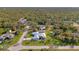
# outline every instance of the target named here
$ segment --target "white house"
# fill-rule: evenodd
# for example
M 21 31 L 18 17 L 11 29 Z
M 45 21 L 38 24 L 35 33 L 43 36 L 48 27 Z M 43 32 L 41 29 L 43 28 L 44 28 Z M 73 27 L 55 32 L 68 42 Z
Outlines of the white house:
M 46 38 L 46 34 L 44 33 L 39 33 L 39 36 L 42 37 Z
M 39 38 L 39 32 L 35 32 L 31 33 L 35 36 L 31 39 L 35 40 L 38 40 Z
M 46 38 L 46 34 L 43 32 L 33 32 L 32 34 L 35 36 L 31 39 L 36 40 L 40 40 L 38 39 L 44 40 Z

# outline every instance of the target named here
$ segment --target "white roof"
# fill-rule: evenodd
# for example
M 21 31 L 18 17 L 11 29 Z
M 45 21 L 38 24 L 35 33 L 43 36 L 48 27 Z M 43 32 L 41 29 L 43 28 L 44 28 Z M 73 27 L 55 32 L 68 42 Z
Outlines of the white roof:
M 39 33 L 39 36 L 46 37 L 46 34 L 44 33 Z
M 45 33 L 34 32 L 32 33 L 34 36 L 32 39 L 38 40 L 40 36 L 44 37 L 45 39 L 46 35 Z
M 39 32 L 34 32 L 31 34 L 35 35 L 39 35 Z
M 22 18 L 19 20 L 21 23 L 25 23 L 26 21 L 26 19 Z

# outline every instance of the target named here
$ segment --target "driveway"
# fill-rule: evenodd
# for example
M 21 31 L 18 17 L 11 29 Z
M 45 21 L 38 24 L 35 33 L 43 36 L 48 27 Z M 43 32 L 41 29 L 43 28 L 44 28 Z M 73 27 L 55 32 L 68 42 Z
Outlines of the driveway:
M 10 50 L 17 50 L 22 48 L 22 41 L 24 40 L 24 36 L 26 36 L 28 32 L 27 30 L 25 31 L 24 31 L 21 37 L 17 43 L 7 49 Z

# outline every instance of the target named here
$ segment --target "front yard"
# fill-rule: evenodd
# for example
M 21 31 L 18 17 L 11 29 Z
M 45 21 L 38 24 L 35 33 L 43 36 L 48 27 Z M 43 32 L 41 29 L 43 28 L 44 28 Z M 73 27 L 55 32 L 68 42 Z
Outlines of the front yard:
M 19 40 L 22 34 L 22 32 L 19 33 L 19 34 L 12 39 L 10 40 L 4 40 L 3 43 L 0 44 L 0 50 L 6 49 L 11 46 L 17 43 Z
M 24 40 L 22 43 L 23 46 L 28 46 L 26 45 L 31 46 L 37 46 L 48 45 L 46 46 L 55 45 L 61 45 L 62 44 L 61 41 L 62 40 L 56 39 L 52 36 L 52 31 L 45 31 L 46 37 L 46 39 L 44 40 L 35 40 L 37 41 L 31 40 L 32 41 L 28 40 Z M 32 37 L 32 32 L 30 32 L 27 34 L 27 38 L 32 38 L 33 36 Z
M 36 41 L 32 40 L 31 41 L 29 40 L 24 40 L 22 43 L 23 46 L 27 46 L 25 45 L 32 46 L 36 46 L 49 45 L 54 45 L 52 44 L 59 45 L 61 42 L 60 41 L 52 37 L 52 35 L 51 31 L 47 31 L 45 32 L 46 34 L 46 39 L 44 40 L 34 40 Z M 30 32 L 27 34 L 27 38 L 32 38 L 33 36 L 32 37 L 32 32 Z

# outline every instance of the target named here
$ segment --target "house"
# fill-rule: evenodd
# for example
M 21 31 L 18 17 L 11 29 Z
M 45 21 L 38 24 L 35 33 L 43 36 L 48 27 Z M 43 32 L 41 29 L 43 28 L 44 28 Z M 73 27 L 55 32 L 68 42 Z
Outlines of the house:
M 33 34 L 32 32 L 33 36 L 32 40 L 39 40 L 39 32 L 33 32 Z
M 39 36 L 41 40 L 42 40 L 46 39 L 46 35 L 44 30 L 40 30 L 39 32 Z
M 0 35 L 0 43 L 2 43 L 3 39 Z
M 72 33 L 72 34 L 75 38 L 76 36 L 79 37 L 79 32 Z
M 10 33 L 6 33 L 1 36 L 1 37 L 3 40 L 8 39 L 13 39 L 15 35 Z
M 39 29 L 41 30 L 45 30 L 46 26 L 45 28 L 45 25 L 39 25 Z
M 15 35 L 13 34 L 7 34 L 6 38 L 9 39 L 13 39 Z
M 36 40 L 45 40 L 46 39 L 46 35 L 45 32 L 33 32 L 32 34 L 35 36 L 31 39 Z
M 73 23 L 73 27 L 75 27 L 79 33 L 79 24 L 77 23 Z
M 6 33 L 1 36 L 3 39 L 4 41 L 7 35 Z
M 26 19 L 22 18 L 20 18 L 19 22 L 22 24 L 26 24 L 27 20 L 26 22 Z

